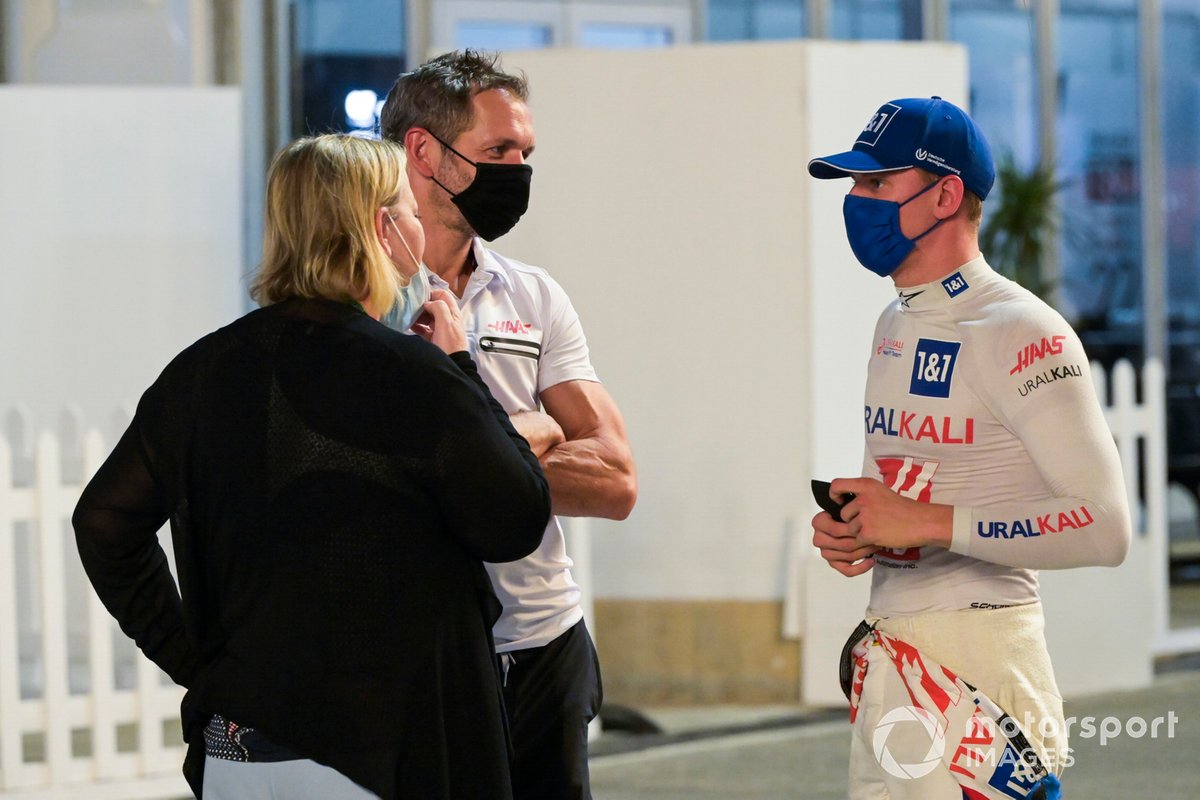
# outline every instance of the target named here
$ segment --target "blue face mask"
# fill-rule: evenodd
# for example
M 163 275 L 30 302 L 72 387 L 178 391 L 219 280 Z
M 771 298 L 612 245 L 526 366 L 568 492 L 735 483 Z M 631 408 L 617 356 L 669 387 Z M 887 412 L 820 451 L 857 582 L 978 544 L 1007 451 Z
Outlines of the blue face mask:
M 417 266 L 417 271 L 398 292 L 394 303 L 390 311 L 379 320 L 390 329 L 406 333 L 423 311 L 424 307 L 430 296 L 430 286 L 427 267 L 415 257 L 403 236 L 389 215 L 388 219 L 413 261 Z
M 883 277 L 891 275 L 915 247 L 916 242 L 941 224 L 940 220 L 912 240 L 903 234 L 900 223 L 900 208 L 939 184 L 935 181 L 903 202 L 890 201 L 847 194 L 844 200 L 843 213 L 849 243 L 855 256 L 864 267 Z

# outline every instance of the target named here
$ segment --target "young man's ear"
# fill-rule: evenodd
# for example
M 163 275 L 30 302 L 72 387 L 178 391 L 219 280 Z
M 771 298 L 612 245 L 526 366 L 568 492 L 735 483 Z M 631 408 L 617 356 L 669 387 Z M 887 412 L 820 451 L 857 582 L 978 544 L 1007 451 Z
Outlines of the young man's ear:
M 938 195 L 934 214 L 940 219 L 950 218 L 961 208 L 964 198 L 965 186 L 959 176 L 951 175 L 942 179 L 942 185 L 937 191 Z

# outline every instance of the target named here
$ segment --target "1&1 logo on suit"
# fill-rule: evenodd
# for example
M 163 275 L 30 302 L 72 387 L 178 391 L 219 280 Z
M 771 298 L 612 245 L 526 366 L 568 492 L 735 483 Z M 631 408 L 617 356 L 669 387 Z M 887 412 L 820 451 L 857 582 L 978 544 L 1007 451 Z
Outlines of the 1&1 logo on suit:
M 954 371 L 958 358 L 961 343 L 933 339 L 919 338 L 915 352 L 913 370 L 908 394 L 936 398 L 949 398 Z

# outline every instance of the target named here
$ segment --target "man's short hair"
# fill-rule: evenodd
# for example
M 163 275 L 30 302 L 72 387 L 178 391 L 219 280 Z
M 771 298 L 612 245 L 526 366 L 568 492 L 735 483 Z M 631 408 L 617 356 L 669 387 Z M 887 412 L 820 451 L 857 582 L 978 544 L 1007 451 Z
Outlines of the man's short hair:
M 964 190 L 964 195 L 962 205 L 966 210 L 968 220 L 977 226 L 981 223 L 983 208 L 983 200 L 971 190 Z
M 522 101 L 528 101 L 527 77 L 504 72 L 499 66 L 499 54 L 467 48 L 437 56 L 398 78 L 388 93 L 380 117 L 380 133 L 383 138 L 403 144 L 404 135 L 413 127 L 424 128 L 446 143 L 452 142 L 473 124 L 472 98 L 480 92 L 495 89 L 505 90 Z

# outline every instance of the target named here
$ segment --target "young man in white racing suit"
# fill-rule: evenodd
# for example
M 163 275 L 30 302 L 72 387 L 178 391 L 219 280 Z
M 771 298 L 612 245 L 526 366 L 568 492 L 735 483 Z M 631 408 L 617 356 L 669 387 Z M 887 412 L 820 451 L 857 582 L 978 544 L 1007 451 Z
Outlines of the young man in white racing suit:
M 942 666 L 992 699 L 1018 723 L 1047 771 L 1060 773 L 1068 753 L 1061 698 L 1046 651 L 1037 570 L 1121 564 L 1129 546 L 1131 522 L 1118 455 L 1093 389 L 1087 356 L 1070 325 L 1039 298 L 990 269 L 977 245 L 983 203 L 994 181 L 994 164 L 984 135 L 964 111 L 937 97 L 886 102 L 872 117 L 850 151 L 810 161 L 809 173 L 817 178 L 851 177 L 854 185 L 844 200 L 845 226 L 852 250 L 865 268 L 893 280 L 898 295 L 878 319 L 868 370 L 864 414 L 866 442 L 863 477 L 833 480 L 830 494 L 845 502 L 838 521 L 824 510 L 813 519 L 814 543 L 831 567 L 850 577 L 873 571 L 867 622 L 908 649 L 906 658 L 889 657 L 876 634 L 859 645 L 850 774 L 851 798 L 1049 797 L 1006 786 L 997 778 L 969 786 L 963 774 L 978 772 L 979 753 L 966 745 L 909 770 L 892 751 L 908 746 L 910 763 L 934 751 L 922 726 L 897 724 L 906 707 L 930 705 L 922 692 L 945 678 Z M 959 698 L 952 689 L 927 714 L 931 729 L 946 725 Z M 947 730 L 946 743 L 958 743 L 964 732 Z

